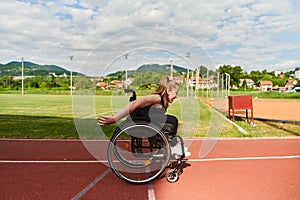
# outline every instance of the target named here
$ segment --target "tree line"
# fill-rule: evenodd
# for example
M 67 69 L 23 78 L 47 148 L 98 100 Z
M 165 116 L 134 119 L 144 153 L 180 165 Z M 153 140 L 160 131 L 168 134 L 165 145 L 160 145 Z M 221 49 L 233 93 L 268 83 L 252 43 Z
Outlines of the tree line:
M 240 85 L 240 79 L 252 79 L 257 86 L 260 80 L 268 80 L 272 81 L 273 85 L 283 86 L 293 72 L 294 71 L 285 72 L 282 77 L 275 76 L 274 71 L 270 72 L 266 70 L 261 71 L 257 70 L 249 73 L 243 71 L 241 66 L 224 65 L 219 67 L 216 71 L 209 70 L 209 77 L 217 76 L 217 74 L 221 74 L 221 75 L 226 73 L 230 75 L 230 85 L 233 86 L 233 85 L 238 86 Z M 56 77 L 52 75 L 38 75 L 33 77 L 24 79 L 24 88 L 28 90 L 34 90 L 38 89 L 45 90 L 57 89 L 62 90 L 70 90 L 70 77 Z M 133 73 L 128 76 L 130 78 L 134 78 L 133 83 L 132 81 L 131 86 L 136 87 L 147 87 L 150 85 L 157 85 L 161 77 L 165 75 L 169 75 L 170 72 L 161 72 L 147 71 L 142 73 Z M 96 89 L 96 82 L 103 81 L 109 83 L 113 80 L 125 81 L 125 72 L 119 72 L 116 77 L 106 77 L 101 79 L 97 79 L 89 77 L 83 76 L 73 76 L 73 87 L 77 89 Z M 12 76 L 4 76 L 0 78 L 0 91 L 7 90 L 20 90 L 22 86 L 22 80 L 16 79 Z M 200 70 L 200 76 L 204 79 L 206 78 L 207 68 L 201 65 Z M 187 74 L 178 71 L 173 74 L 174 77 L 179 76 L 186 78 Z M 195 77 L 195 72 L 190 72 L 189 77 L 193 74 Z M 298 80 L 297 86 L 300 86 L 300 81 Z
M 222 65 L 224 66 L 220 66 L 218 70 L 217 70 L 220 74 L 224 74 L 226 73 L 230 75 L 230 84 L 231 86 L 236 85 L 234 86 L 239 86 L 240 82 L 240 79 L 251 79 L 254 81 L 255 85 L 258 85 L 259 81 L 264 80 L 272 81 L 273 85 L 284 86 L 284 85 L 294 72 L 295 71 L 282 72 L 281 76 L 276 76 L 274 71 L 269 72 L 265 69 L 261 71 L 257 70 L 251 71 L 250 73 L 244 72 L 241 66 Z M 299 86 L 300 84 L 300 80 L 298 80 L 297 86 Z
M 59 88 L 63 90 L 68 90 L 70 87 L 70 79 L 68 78 L 61 77 L 57 77 L 45 75 L 39 75 L 33 77 L 24 79 L 24 88 L 32 90 L 33 89 L 48 89 Z M 22 80 L 20 79 L 16 79 L 12 76 L 5 76 L 0 78 L 0 90 L 21 90 L 22 84 Z

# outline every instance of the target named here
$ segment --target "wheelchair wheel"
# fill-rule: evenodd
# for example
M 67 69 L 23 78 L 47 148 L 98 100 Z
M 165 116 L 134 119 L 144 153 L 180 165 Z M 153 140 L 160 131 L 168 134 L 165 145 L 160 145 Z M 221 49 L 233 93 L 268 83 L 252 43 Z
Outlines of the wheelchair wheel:
M 176 182 L 179 178 L 179 175 L 177 171 L 173 169 L 169 169 L 171 170 L 167 171 L 166 176 L 167 181 L 171 183 L 172 183 Z
M 155 126 L 146 122 L 140 122 L 130 123 L 126 122 L 119 125 L 109 143 L 107 155 L 109 164 L 113 172 L 121 179 L 131 183 L 145 183 L 154 179 L 160 175 L 168 165 L 171 151 L 170 150 L 168 141 L 165 135 Z

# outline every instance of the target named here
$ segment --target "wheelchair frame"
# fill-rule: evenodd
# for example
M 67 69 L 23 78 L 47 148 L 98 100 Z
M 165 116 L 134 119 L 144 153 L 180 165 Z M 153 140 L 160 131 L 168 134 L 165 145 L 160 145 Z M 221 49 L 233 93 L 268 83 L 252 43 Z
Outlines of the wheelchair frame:
M 185 156 L 184 151 L 184 145 L 183 140 L 180 136 L 176 135 L 172 141 L 169 140 L 160 125 L 143 118 L 136 119 L 132 120 L 129 116 L 125 121 L 121 122 L 115 130 L 113 135 L 110 140 L 108 147 L 107 154 L 108 162 L 113 172 L 121 179 L 130 183 L 140 184 L 149 182 L 160 176 L 164 172 L 167 167 L 172 168 L 166 172 L 166 179 L 170 182 L 175 182 L 179 179 L 179 175 L 182 171 L 181 168 L 182 160 Z M 182 154 L 175 156 L 176 163 L 174 167 L 171 167 L 171 160 L 172 154 L 170 146 L 170 142 L 174 143 L 175 142 L 181 144 L 181 148 Z M 130 89 L 125 89 L 125 93 L 133 93 L 129 101 L 134 101 L 136 98 L 136 94 L 134 90 Z

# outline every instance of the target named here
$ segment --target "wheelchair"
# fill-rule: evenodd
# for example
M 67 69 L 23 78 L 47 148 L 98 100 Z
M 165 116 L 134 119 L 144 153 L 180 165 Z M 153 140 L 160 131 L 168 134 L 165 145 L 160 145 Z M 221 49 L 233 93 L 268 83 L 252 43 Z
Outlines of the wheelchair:
M 168 134 L 168 130 L 163 128 L 160 124 L 151 121 L 145 118 L 140 117 L 136 117 L 133 119 L 129 116 L 128 118 L 119 124 L 109 142 L 107 153 L 108 162 L 115 175 L 126 182 L 137 184 L 148 183 L 161 175 L 167 167 L 171 167 L 165 174 L 167 181 L 172 183 L 177 181 L 182 171 L 181 169 L 182 161 L 185 156 L 183 139 L 179 136 L 176 135 L 172 137 Z M 181 150 L 181 154 L 172 154 L 171 146 L 175 145 L 180 145 Z M 130 89 L 125 89 L 125 93 L 133 93 L 129 101 L 132 101 L 136 99 L 136 94 L 134 90 Z

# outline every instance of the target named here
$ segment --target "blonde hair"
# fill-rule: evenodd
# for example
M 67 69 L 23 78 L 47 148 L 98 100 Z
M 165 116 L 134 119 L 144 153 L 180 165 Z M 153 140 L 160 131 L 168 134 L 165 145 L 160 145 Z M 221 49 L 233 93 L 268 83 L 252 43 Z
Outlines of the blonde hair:
M 178 83 L 174 80 L 169 78 L 168 76 L 165 76 L 161 78 L 159 85 L 157 89 L 153 94 L 158 94 L 162 97 L 163 105 L 165 109 L 168 108 L 169 104 L 169 97 L 167 91 L 168 89 L 171 90 L 174 88 L 178 87 Z

